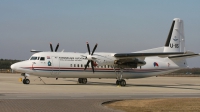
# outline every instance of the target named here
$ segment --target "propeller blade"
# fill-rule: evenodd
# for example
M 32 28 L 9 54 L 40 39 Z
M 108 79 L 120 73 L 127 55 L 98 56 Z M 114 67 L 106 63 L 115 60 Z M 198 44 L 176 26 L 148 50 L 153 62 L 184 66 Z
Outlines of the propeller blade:
M 86 70 L 89 64 L 90 60 L 89 59 L 86 65 L 85 64 L 85 69 L 83 70 Z
M 59 42 L 56 47 L 55 52 L 57 52 L 59 46 Z
M 94 53 L 96 49 L 98 44 L 96 44 L 93 50 L 91 55 L 93 55 L 93 53 Z
M 91 61 L 91 66 L 94 74 L 94 67 L 93 63 L 95 62 Z
M 53 52 L 53 48 L 51 42 L 50 45 L 51 52 Z
M 87 41 L 87 45 L 89 56 L 90 54 L 90 47 L 88 42 Z
M 88 59 L 86 66 L 85 64 L 85 69 L 83 70 L 86 70 L 90 62 L 91 62 L 91 65 L 93 73 L 94 73 L 94 61 L 92 60 L 97 59 L 95 57 L 91 57 L 95 51 L 97 47 L 98 44 L 95 45 L 93 49 L 92 53 L 90 53 L 90 47 L 88 42 L 87 41 L 87 45 L 89 56 L 89 58 L 92 58 L 90 59 Z M 86 58 L 87 60 L 87 55 Z

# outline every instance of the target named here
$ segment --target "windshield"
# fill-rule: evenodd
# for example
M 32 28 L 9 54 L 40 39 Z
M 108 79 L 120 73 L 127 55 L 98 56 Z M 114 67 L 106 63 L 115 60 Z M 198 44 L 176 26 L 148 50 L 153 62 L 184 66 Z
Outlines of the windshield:
M 37 60 L 37 57 L 34 57 L 34 56 L 29 59 L 31 60 Z
M 40 60 L 43 61 L 45 60 L 45 57 L 41 57 Z

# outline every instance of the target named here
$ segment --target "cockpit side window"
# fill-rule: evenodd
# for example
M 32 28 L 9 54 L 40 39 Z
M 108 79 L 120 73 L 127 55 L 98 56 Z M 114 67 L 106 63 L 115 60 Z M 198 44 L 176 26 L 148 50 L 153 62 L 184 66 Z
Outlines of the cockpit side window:
M 45 60 L 45 57 L 41 57 L 40 60 L 43 61 Z
M 31 60 L 37 60 L 37 57 L 34 57 L 34 56 L 29 59 Z

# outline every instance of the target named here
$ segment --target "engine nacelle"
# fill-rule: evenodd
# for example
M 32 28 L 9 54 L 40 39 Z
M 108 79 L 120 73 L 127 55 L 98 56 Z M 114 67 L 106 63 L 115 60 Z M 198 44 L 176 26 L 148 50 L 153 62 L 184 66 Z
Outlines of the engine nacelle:
M 118 65 L 120 64 L 116 65 L 120 68 L 137 68 L 138 64 L 132 63 L 124 63 L 126 64 L 124 64 Z
M 114 63 L 115 64 L 119 67 L 124 68 L 137 68 L 138 66 L 142 66 L 146 64 L 146 62 L 142 60 L 136 59 L 132 60 L 115 60 Z

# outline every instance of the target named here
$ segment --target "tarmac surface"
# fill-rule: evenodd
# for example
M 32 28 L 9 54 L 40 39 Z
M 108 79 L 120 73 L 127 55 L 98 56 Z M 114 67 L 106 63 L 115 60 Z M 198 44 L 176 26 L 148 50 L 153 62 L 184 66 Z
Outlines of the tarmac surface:
M 50 112 L 59 111 L 59 112 L 66 111 L 80 111 L 85 112 L 92 111 L 98 112 L 102 111 L 107 112 L 115 112 L 119 110 L 113 110 L 109 108 L 102 106 L 102 103 L 115 100 L 135 99 L 164 98 L 181 98 L 196 97 L 200 97 L 200 77 L 154 77 L 139 79 L 132 79 L 126 80 L 127 84 L 126 88 L 115 85 L 116 79 L 89 79 L 87 84 L 77 84 L 77 78 L 54 79 L 50 78 L 41 78 L 44 80 L 42 81 L 38 78 L 34 76 L 27 77 L 30 79 L 30 85 L 25 85 L 19 81 L 19 78 L 23 78 L 20 74 L 0 73 L 0 112 L 9 112 L 13 111 L 18 112 L 18 111 L 23 112 L 27 111 L 32 112 L 42 112 L 46 111 Z

